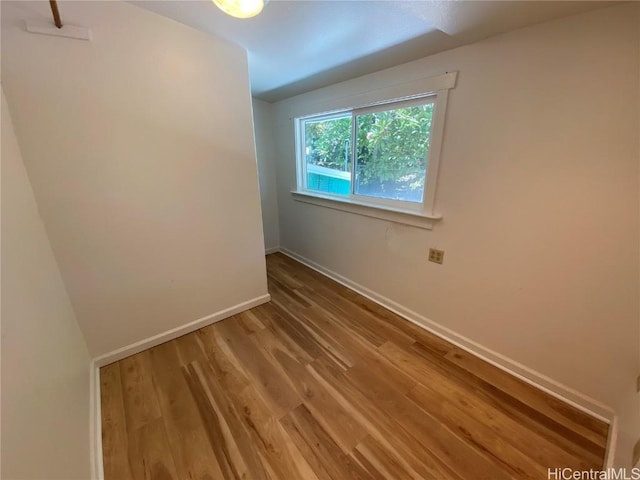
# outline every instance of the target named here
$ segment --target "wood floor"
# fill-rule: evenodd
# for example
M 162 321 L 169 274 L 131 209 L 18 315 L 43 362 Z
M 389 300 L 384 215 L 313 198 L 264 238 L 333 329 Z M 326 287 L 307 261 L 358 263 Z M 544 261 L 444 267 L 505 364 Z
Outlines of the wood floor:
M 101 369 L 102 428 L 105 480 L 150 479 L 245 479 L 249 480 L 452 479 L 460 480 L 547 479 L 547 467 L 569 467 L 581 470 L 602 467 L 608 426 L 601 422 L 537 390 L 419 328 L 361 296 L 282 255 L 267 256 L 271 302 Z

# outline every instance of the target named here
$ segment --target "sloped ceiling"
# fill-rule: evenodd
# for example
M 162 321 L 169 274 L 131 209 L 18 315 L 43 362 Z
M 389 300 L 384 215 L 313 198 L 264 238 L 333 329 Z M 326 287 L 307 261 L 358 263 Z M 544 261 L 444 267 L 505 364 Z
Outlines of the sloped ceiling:
M 209 33 L 217 35 L 245 48 L 248 53 L 252 92 L 255 97 L 272 102 L 324 86 L 397 65 L 511 30 L 561 17 L 611 5 L 618 2 L 564 1 L 441 1 L 419 0 L 272 0 L 258 17 L 241 20 L 224 15 L 211 1 L 136 1 L 131 3 Z

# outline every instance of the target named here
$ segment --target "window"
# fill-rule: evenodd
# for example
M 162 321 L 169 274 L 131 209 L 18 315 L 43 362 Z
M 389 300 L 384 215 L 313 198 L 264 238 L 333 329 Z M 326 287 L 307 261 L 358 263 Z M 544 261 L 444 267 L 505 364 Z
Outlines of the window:
M 305 170 L 306 170 L 306 189 L 315 191 L 345 195 L 349 195 L 351 191 L 351 165 L 352 119 L 350 114 L 338 114 L 328 116 L 312 118 L 302 120 Z
M 429 228 L 438 217 L 433 211 L 440 146 L 442 136 L 447 94 L 447 90 L 453 86 L 455 75 L 448 74 L 437 78 L 446 88 L 389 100 L 383 100 L 357 107 L 338 109 L 329 113 L 304 116 L 296 119 L 297 176 L 298 180 L 295 198 L 302 201 Z

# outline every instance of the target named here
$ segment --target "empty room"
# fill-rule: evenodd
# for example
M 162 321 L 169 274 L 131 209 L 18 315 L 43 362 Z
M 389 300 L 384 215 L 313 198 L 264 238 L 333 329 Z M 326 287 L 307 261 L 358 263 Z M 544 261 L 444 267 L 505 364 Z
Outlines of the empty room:
M 1 112 L 0 478 L 10 480 L 351 480 L 640 479 L 640 3 L 611 1 L 286 0 L 1 1 Z

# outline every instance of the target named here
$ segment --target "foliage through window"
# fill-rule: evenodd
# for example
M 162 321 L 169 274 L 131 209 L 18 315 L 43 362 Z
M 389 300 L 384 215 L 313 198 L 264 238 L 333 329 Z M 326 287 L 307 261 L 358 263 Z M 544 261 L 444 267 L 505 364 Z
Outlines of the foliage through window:
M 430 135 L 432 122 L 433 103 L 359 114 L 355 116 L 356 126 L 356 169 L 354 193 L 367 196 L 414 202 L 422 202 L 426 176 Z
M 299 165 L 303 170 L 301 188 L 305 190 L 360 199 L 369 202 L 391 205 L 395 204 L 414 205 L 423 203 L 428 169 L 430 144 L 436 97 L 434 95 L 417 99 L 299 119 Z

